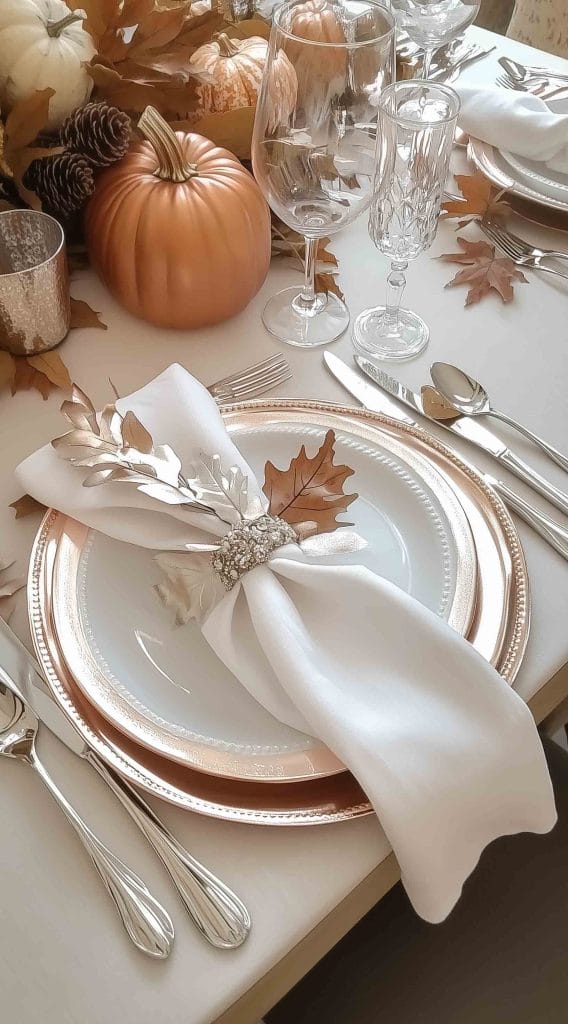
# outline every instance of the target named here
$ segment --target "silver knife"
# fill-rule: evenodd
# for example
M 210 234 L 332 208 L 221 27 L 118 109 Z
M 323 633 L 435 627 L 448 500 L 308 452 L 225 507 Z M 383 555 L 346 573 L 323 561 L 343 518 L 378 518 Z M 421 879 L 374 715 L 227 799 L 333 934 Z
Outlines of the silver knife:
M 332 353 L 324 352 L 324 362 L 334 377 L 367 409 L 380 413 L 400 422 L 416 427 L 417 422 L 401 410 L 399 405 L 375 385 L 370 383 L 355 370 Z M 507 506 L 528 524 L 560 554 L 568 561 L 568 531 L 532 505 L 501 481 L 482 473 L 485 482 L 495 490 Z M 420 404 L 420 399 L 401 384 L 399 387 Z M 413 404 L 408 397 L 408 404 L 421 415 L 425 415 L 418 406 Z
M 168 871 L 186 909 L 201 933 L 211 944 L 219 948 L 232 948 L 242 944 L 250 931 L 251 923 L 247 909 L 237 896 L 222 882 L 188 853 L 161 821 L 139 793 L 101 760 L 95 752 L 88 747 L 49 692 L 39 666 L 6 623 L 0 618 L 0 681 L 3 674 L 25 703 L 31 707 L 41 722 L 73 752 L 88 762 L 104 780 L 142 831 Z
M 441 421 L 429 416 L 424 410 L 421 395 L 414 392 L 361 355 L 354 356 L 357 365 L 363 373 L 378 385 L 381 389 L 430 421 L 473 444 L 490 455 L 530 487 L 548 500 L 565 514 L 568 514 L 568 495 L 547 480 L 515 454 L 495 433 L 470 417 L 461 416 L 451 421 Z

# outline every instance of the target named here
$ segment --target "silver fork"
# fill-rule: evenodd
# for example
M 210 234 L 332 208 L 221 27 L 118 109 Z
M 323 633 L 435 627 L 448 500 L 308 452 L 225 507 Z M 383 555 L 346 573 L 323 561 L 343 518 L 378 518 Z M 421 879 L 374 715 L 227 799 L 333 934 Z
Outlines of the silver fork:
M 568 260 L 568 254 L 556 252 L 552 250 L 545 250 L 532 247 L 517 236 L 505 230 L 493 222 L 483 220 L 479 222 L 482 230 L 490 240 L 500 247 L 515 263 L 543 271 L 568 280 L 568 275 L 544 265 L 541 260 L 551 257 Z
M 563 281 L 568 281 L 568 273 L 564 273 L 560 270 L 554 270 L 552 266 L 545 266 L 540 260 L 544 257 L 539 256 L 523 255 L 514 243 L 509 240 L 508 232 L 492 223 L 480 219 L 479 226 L 488 239 L 496 245 L 511 259 L 520 266 L 526 266 L 533 270 L 542 270 L 546 273 L 550 273 L 554 274 L 555 278 L 562 278 Z
M 512 79 L 505 74 L 499 74 L 496 79 L 496 84 L 501 87 L 510 90 L 526 92 L 530 94 L 535 95 L 544 100 L 549 100 L 568 91 L 568 83 L 565 85 L 558 85 L 546 78 L 539 79 L 535 78 L 521 82 Z
M 215 382 L 208 387 L 210 394 L 220 403 L 239 401 L 259 395 L 292 378 L 292 371 L 286 359 L 280 354 L 276 354 L 243 370 Z

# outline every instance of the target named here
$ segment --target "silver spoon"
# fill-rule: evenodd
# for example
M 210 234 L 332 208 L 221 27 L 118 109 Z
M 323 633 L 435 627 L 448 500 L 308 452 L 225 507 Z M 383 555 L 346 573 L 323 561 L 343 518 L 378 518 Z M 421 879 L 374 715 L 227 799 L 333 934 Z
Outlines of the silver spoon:
M 164 959 L 169 956 L 174 938 L 174 929 L 170 917 L 137 876 L 96 837 L 70 804 L 52 779 L 37 753 L 35 743 L 40 724 L 32 710 L 5 684 L 0 681 L 0 754 L 24 762 L 35 770 L 80 838 L 116 908 L 130 939 L 140 951 L 154 958 Z
M 431 376 L 435 386 L 460 413 L 467 416 L 491 415 L 513 427 L 542 449 L 555 463 L 568 472 L 568 458 L 526 427 L 511 417 L 492 408 L 488 394 L 479 382 L 454 365 L 442 362 L 435 362 L 431 368 Z

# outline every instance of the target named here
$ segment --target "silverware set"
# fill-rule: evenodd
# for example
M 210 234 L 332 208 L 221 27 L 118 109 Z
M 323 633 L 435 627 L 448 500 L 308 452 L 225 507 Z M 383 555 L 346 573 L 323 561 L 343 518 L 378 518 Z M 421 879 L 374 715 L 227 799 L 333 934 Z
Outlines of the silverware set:
M 568 280 L 568 273 L 564 273 L 556 268 L 548 266 L 546 261 L 553 259 L 568 261 L 568 253 L 553 250 L 543 249 L 533 246 L 500 225 L 489 220 L 480 220 L 479 225 L 486 236 L 517 264 L 521 266 L 542 271 L 557 277 Z
M 502 87 L 519 91 L 527 91 L 539 96 L 543 99 L 550 99 L 568 90 L 568 75 L 552 71 L 550 69 L 526 66 L 506 57 L 500 57 L 499 62 L 504 72 L 497 77 L 496 83 Z
M 432 377 L 435 384 L 444 383 L 446 395 L 438 387 L 429 389 L 434 395 L 454 405 L 457 417 L 443 420 L 429 414 L 422 392 L 416 393 L 363 356 L 354 355 L 360 374 L 331 353 L 325 352 L 324 361 L 331 374 L 365 407 L 416 427 L 416 421 L 400 409 L 400 402 L 413 412 L 473 444 L 488 454 L 566 515 L 568 515 L 568 494 L 557 488 L 528 465 L 495 434 L 477 420 L 483 415 L 497 415 L 535 442 L 554 461 L 568 471 L 568 458 L 516 421 L 492 409 L 486 394 L 477 381 L 448 364 L 433 364 Z M 502 481 L 488 474 L 482 474 L 485 480 L 499 495 L 507 506 L 528 524 L 559 553 L 568 561 L 568 529 L 534 506 Z M 453 403 L 454 398 L 464 399 L 460 409 Z M 465 408 L 475 409 L 480 406 L 474 414 L 465 412 Z
M 457 79 L 463 68 L 491 53 L 496 47 L 483 47 L 478 44 L 467 44 L 462 34 L 450 43 L 442 46 L 436 50 L 431 66 L 429 79 L 449 84 Z M 397 38 L 397 57 L 404 61 L 421 60 L 424 52 L 415 44 L 411 42 L 406 33 L 398 33 Z
M 218 403 L 235 402 L 255 397 L 285 382 L 291 378 L 292 372 L 285 358 L 279 354 L 276 354 L 232 375 L 217 381 L 208 387 L 210 393 Z

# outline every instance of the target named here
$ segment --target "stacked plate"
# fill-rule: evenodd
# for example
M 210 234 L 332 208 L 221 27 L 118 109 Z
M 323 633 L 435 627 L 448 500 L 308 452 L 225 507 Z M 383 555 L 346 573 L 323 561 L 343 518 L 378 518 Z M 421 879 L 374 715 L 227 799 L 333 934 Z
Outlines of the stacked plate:
M 36 650 L 54 695 L 85 740 L 116 770 L 154 795 L 207 815 L 262 824 L 320 824 L 370 813 L 370 804 L 352 776 L 320 741 L 284 726 L 259 706 L 210 650 L 196 625 L 173 627 L 171 612 L 162 607 L 152 586 L 160 577 L 151 551 L 109 539 L 54 511 L 47 512 L 36 539 L 30 570 L 30 617 Z M 266 459 L 284 467 L 304 443 L 315 451 L 329 428 L 335 430 L 337 459 L 356 471 L 350 482 L 359 495 L 348 515 L 368 544 L 361 553 L 333 557 L 363 562 L 420 600 L 462 634 L 512 683 L 529 635 L 528 577 L 519 540 L 507 512 L 477 474 L 434 438 L 369 412 L 315 403 L 281 402 L 244 404 L 225 411 L 227 428 L 261 480 Z M 381 624 L 377 621 L 377 672 L 381 672 Z
M 533 206 L 533 219 L 549 224 L 549 219 L 546 215 L 546 211 L 555 211 L 551 226 L 567 228 L 568 224 L 568 175 L 549 169 L 544 163 L 530 160 L 472 138 L 468 148 L 468 153 L 473 163 L 494 184 L 500 188 L 506 188 L 515 205 L 515 200 L 522 205 L 526 213 L 526 204 Z M 548 105 L 551 110 L 559 114 L 568 114 L 568 96 L 549 101 Z M 563 213 L 567 217 L 558 219 Z

